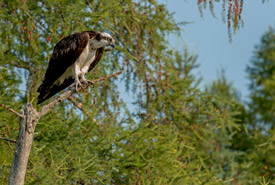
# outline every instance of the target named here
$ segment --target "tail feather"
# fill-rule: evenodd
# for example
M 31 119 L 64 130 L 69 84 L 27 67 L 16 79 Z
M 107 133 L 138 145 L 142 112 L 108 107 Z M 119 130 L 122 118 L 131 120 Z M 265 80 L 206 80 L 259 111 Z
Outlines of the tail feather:
M 74 79 L 72 78 L 68 78 L 70 79 L 66 79 L 62 84 L 58 85 L 52 85 L 50 86 L 43 84 L 39 87 L 37 91 L 41 93 L 39 94 L 37 104 L 40 104 L 47 100 L 56 94 L 72 84 L 74 81 Z

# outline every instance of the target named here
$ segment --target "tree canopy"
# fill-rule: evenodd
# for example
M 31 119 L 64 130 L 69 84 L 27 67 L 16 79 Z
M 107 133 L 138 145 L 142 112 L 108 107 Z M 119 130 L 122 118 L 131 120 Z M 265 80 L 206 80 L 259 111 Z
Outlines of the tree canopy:
M 35 104 L 37 95 L 36 90 L 41 81 L 54 46 L 60 39 L 74 32 L 90 30 L 108 31 L 115 39 L 118 47 L 113 51 L 106 51 L 100 62 L 92 72 L 88 74 L 88 78 L 95 79 L 115 72 L 123 68 L 123 72 L 117 79 L 107 80 L 99 83 L 93 88 L 67 100 L 43 117 L 37 125 L 26 177 L 26 184 L 240 184 L 251 184 L 274 181 L 274 162 L 272 155 L 274 148 L 274 128 L 266 133 L 250 130 L 250 123 L 243 104 L 235 96 L 235 92 L 224 78 L 205 91 L 197 87 L 199 81 L 191 71 L 197 67 L 197 55 L 190 54 L 187 48 L 176 51 L 170 49 L 166 35 L 180 33 L 180 27 L 164 4 L 160 4 L 153 0 L 142 0 L 138 1 L 126 0 L 74 1 L 68 0 L 58 1 L 52 0 L 46 1 L 4 0 L 0 3 L 1 9 L 0 40 L 1 38 L 0 67 L 0 103 L 17 110 L 29 103 Z M 1 168 L 0 183 L 7 184 L 15 144 L 0 139 L 0 164 Z M 0 108 L 0 136 L 15 139 L 18 128 L 17 117 Z M 255 55 L 255 61 L 266 55 L 266 47 L 274 51 L 274 41 L 270 41 L 270 45 L 263 43 L 260 55 Z M 272 82 L 272 76 L 263 82 L 268 90 Z M 126 96 L 134 100 L 132 109 L 125 101 Z M 273 32 L 268 32 L 265 40 L 268 43 Z M 255 79 L 265 75 L 259 72 L 255 74 Z M 252 145 L 245 146 L 246 142 Z M 253 97 L 255 91 L 251 91 Z
M 250 105 L 254 121 L 255 119 L 255 124 L 260 123 L 274 127 L 275 119 L 274 121 L 275 115 L 275 104 L 274 106 L 275 98 L 275 48 L 275 28 L 270 27 L 266 33 L 262 36 L 261 41 L 255 48 L 253 57 L 247 69 L 248 74 L 251 81 L 249 86 L 251 91 L 251 103 Z

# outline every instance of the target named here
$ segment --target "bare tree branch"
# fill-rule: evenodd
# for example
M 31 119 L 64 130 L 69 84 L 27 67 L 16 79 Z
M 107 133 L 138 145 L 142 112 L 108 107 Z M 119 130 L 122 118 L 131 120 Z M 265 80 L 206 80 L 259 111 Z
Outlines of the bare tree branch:
M 12 165 L 9 178 L 9 185 L 24 185 L 25 176 L 28 162 L 29 156 L 31 149 L 34 133 L 35 127 L 39 119 L 39 115 L 35 109 L 34 108 L 33 109 L 31 104 L 28 104 L 24 110 L 22 110 L 22 117 L 20 117 L 19 122 L 19 131 L 18 138 L 16 144 Z
M 50 103 L 42 107 L 42 108 L 39 114 L 40 114 L 40 117 L 44 116 L 47 113 L 52 109 L 68 98 L 78 92 L 76 90 L 75 88 L 73 89 L 71 89 L 63 93 L 53 101 Z M 106 80 L 113 77 L 117 77 L 118 75 L 122 73 L 122 71 L 120 71 L 118 72 L 104 77 L 91 81 L 94 83 L 101 81 Z M 80 91 L 88 88 L 90 86 L 83 87 Z
M 3 104 L 0 103 L 0 106 L 8 111 L 13 113 L 22 118 L 23 118 L 23 115 L 22 115 L 11 108 L 8 107 Z
M 93 83 L 95 83 L 101 81 L 106 80 L 113 77 L 116 77 L 122 73 L 123 71 L 122 70 L 120 71 L 115 73 L 101 78 L 94 80 L 93 79 Z
M 16 141 L 6 138 L 2 137 L 0 137 L 0 140 L 4 140 L 14 143 L 16 143 Z
M 63 93 L 53 101 L 50 103 L 42 107 L 41 111 L 40 112 L 40 117 L 44 116 L 47 112 L 58 105 L 65 100 L 70 96 L 76 93 L 77 91 L 74 89 L 70 90 L 69 90 Z

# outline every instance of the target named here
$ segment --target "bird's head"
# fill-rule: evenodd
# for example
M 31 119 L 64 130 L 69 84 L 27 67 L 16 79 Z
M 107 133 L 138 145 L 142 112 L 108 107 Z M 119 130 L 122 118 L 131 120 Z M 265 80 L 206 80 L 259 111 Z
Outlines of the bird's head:
M 90 42 L 89 40 L 91 48 L 96 49 L 101 48 L 107 46 L 109 46 L 114 47 L 115 45 L 115 41 L 108 33 L 102 32 L 93 32 L 93 34 L 90 34 Z

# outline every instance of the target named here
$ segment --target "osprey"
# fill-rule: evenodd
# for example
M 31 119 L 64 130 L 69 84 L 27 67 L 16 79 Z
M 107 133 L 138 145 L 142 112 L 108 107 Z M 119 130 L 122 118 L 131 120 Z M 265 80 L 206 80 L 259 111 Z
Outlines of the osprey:
M 43 102 L 62 90 L 69 86 L 74 82 L 77 92 L 83 85 L 87 85 L 93 82 L 86 80 L 85 75 L 86 73 L 94 68 L 101 58 L 104 51 L 104 46 L 110 46 L 114 47 L 115 40 L 107 33 L 95 31 L 83 31 L 85 32 L 76 33 L 68 36 L 59 41 L 54 48 L 54 50 L 49 62 L 47 70 L 42 83 L 36 92 L 39 92 L 38 100 L 37 105 Z

